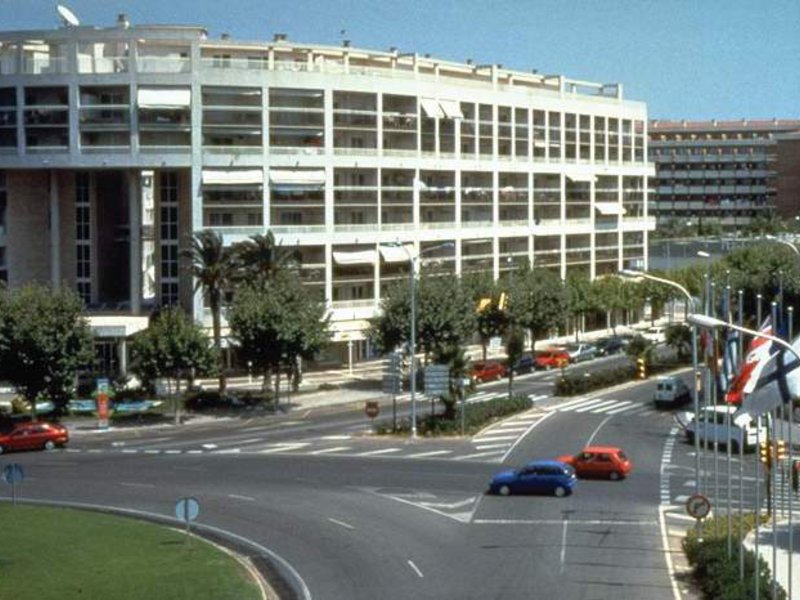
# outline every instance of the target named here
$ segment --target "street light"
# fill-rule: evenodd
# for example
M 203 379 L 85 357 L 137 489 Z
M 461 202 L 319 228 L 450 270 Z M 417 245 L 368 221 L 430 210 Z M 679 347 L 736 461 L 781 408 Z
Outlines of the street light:
M 638 277 L 667 285 L 681 292 L 687 300 L 687 312 L 690 307 L 693 312 L 696 311 L 695 300 L 684 286 L 674 281 L 652 275 L 646 272 L 627 269 L 619 270 L 620 274 L 627 277 Z M 692 330 L 692 366 L 693 372 L 692 393 L 694 412 L 698 420 L 700 412 L 699 408 L 698 379 L 697 340 L 697 327 L 693 323 Z M 699 436 L 695 435 L 694 443 L 695 447 L 695 493 L 700 494 L 700 481 L 701 477 L 700 464 L 700 451 Z
M 411 251 L 408 245 L 394 244 L 394 246 L 401 245 L 408 257 L 410 270 L 410 339 L 409 343 L 410 347 L 411 361 L 410 375 L 411 379 L 411 434 L 412 438 L 417 438 L 416 397 L 416 301 L 415 297 L 416 261 L 423 255 L 441 249 L 454 247 L 454 242 L 447 242 L 427 248 L 414 255 Z

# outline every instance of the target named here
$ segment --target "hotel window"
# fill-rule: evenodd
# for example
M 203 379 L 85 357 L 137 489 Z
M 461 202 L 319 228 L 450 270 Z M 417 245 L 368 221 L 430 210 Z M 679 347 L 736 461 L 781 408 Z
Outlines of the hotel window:
M 223 148 L 237 148 L 243 151 L 253 150 L 258 151 L 262 145 L 262 94 L 259 88 L 239 88 L 203 87 L 202 92 L 203 111 L 202 116 L 202 137 L 204 147 Z
M 587 162 L 591 161 L 591 117 L 587 115 L 579 115 L 579 130 L 578 134 L 579 150 L 579 158 L 581 162 Z
M 594 134 L 595 138 L 594 157 L 595 162 L 606 162 L 606 117 L 595 116 L 594 119 Z
M 516 159 L 525 161 L 529 160 L 529 129 L 528 124 L 529 110 L 522 108 L 517 108 L 514 113 L 515 121 L 514 129 L 515 149 L 515 155 Z
M 0 149 L 6 148 L 15 150 L 17 145 L 16 89 L 12 87 L 8 88 L 0 88 Z
M 557 112 L 548 112 L 549 138 L 549 157 L 551 161 L 556 160 L 560 160 L 561 156 L 561 114 Z
M 609 162 L 619 162 L 620 154 L 619 144 L 620 140 L 619 133 L 619 119 L 615 118 L 608 118 L 608 158 Z
M 570 162 L 575 162 L 577 155 L 577 122 L 576 115 L 572 113 L 566 113 L 564 119 L 565 159 Z
M 368 148 L 374 151 L 377 147 L 377 96 L 374 94 L 344 91 L 333 91 L 333 145 L 335 149 L 341 148 L 346 150 L 339 153 L 347 154 L 346 149 L 361 149 Z
M 118 147 L 130 147 L 130 113 L 129 88 L 121 86 L 106 87 L 92 86 L 81 86 L 79 94 L 79 116 L 80 140 L 82 149 Z
M 68 87 L 31 87 L 25 88 L 24 122 L 25 128 L 26 146 L 30 152 L 42 151 L 67 150 L 69 143 L 69 114 Z
M 92 295 L 91 276 L 92 241 L 91 236 L 91 177 L 89 173 L 82 172 L 76 174 L 75 184 L 76 188 L 75 206 L 76 224 L 76 285 L 78 294 L 86 304 L 90 304 Z
M 547 151 L 547 132 L 546 115 L 545 111 L 537 110 L 533 110 L 533 152 L 534 160 L 538 159 L 541 160 L 545 159 Z
M 178 180 L 178 172 L 167 171 L 160 174 L 160 252 L 160 303 L 163 306 L 178 304 L 179 263 Z
M 274 148 L 290 147 L 301 148 L 310 153 L 320 153 L 324 151 L 324 98 L 322 90 L 311 89 L 271 88 L 269 92 L 270 120 L 270 146 Z

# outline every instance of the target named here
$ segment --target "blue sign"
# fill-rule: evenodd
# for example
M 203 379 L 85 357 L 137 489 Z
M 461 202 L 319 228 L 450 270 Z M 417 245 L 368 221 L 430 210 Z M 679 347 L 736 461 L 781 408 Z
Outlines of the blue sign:
M 199 514 L 199 503 L 194 497 L 183 497 L 178 500 L 175 507 L 175 513 L 177 518 L 182 521 L 187 522 L 195 520 Z
M 17 464 L 8 464 L 3 470 L 2 478 L 7 484 L 13 485 L 21 482 L 24 478 L 24 471 L 21 465 Z

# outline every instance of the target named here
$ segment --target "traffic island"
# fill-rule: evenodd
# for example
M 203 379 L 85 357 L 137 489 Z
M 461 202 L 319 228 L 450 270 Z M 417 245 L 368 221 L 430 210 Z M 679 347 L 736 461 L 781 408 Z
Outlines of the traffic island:
M 171 528 L 144 521 L 108 514 L 64 508 L 1 503 L 0 520 L 3 524 L 3 543 L 0 549 L 0 577 L 3 593 L 18 600 L 39 600 L 73 598 L 113 598 L 117 600 L 181 599 L 204 600 L 259 600 L 278 596 L 268 595 L 253 567 L 245 559 L 202 538 Z

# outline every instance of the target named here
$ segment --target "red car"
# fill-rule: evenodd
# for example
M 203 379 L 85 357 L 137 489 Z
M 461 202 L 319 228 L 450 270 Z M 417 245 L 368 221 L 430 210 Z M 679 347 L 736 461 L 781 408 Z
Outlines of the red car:
M 570 358 L 569 353 L 565 350 L 556 348 L 552 348 L 541 352 L 536 352 L 536 367 L 542 369 L 560 368 L 570 364 Z
M 507 368 L 502 364 L 495 361 L 487 361 L 485 362 L 477 362 L 473 364 L 470 374 L 472 381 L 477 382 L 484 382 L 494 380 L 499 380 L 507 374 Z
M 632 470 L 633 465 L 625 453 L 620 448 L 604 446 L 590 446 L 585 448 L 579 453 L 573 456 L 567 455 L 555 459 L 573 467 L 578 477 L 587 478 L 607 478 L 613 480 L 617 480 L 628 476 Z
M 20 423 L 8 431 L 0 432 L 0 454 L 9 450 L 17 450 L 40 449 L 51 450 L 57 446 L 66 444 L 69 439 L 68 429 L 60 425 L 41 422 Z

